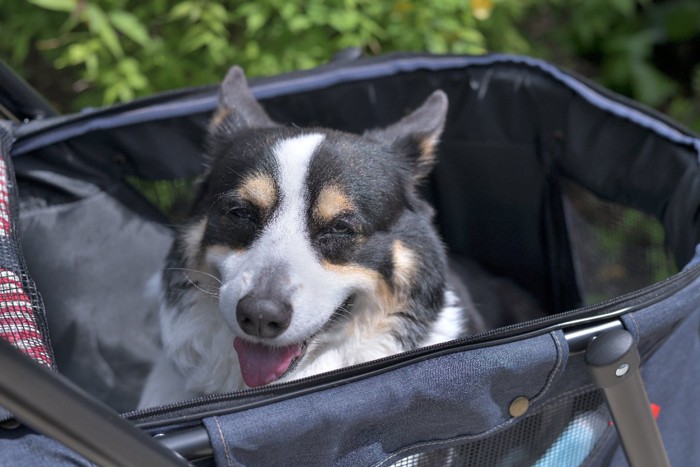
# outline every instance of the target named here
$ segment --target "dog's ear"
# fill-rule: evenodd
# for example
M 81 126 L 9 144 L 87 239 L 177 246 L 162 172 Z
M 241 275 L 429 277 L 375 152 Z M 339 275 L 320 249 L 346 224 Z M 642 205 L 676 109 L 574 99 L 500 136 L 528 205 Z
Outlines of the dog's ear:
M 250 128 L 268 128 L 278 126 L 278 124 L 271 120 L 262 107 L 253 96 L 248 86 L 244 72 L 239 66 L 232 66 L 221 85 L 219 95 L 219 106 L 214 114 L 210 123 L 210 131 L 221 129 L 232 131 Z
M 417 183 L 427 176 L 434 166 L 436 157 L 435 152 L 437 146 L 445 124 L 448 107 L 448 97 L 442 90 L 437 90 L 417 109 L 399 121 L 383 129 L 366 131 L 364 135 L 373 139 L 387 143 L 396 151 L 405 155 L 410 159 L 413 165 L 413 182 Z

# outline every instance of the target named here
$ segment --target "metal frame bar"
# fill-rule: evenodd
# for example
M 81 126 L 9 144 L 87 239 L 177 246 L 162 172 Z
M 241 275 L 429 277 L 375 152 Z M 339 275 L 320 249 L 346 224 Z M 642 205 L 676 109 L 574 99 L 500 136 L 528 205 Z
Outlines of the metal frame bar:
M 30 85 L 0 59 L 0 110 L 2 114 L 16 121 L 28 120 L 49 117 L 58 115 L 58 112 Z
M 183 458 L 156 441 L 146 433 L 134 426 L 110 408 L 87 395 L 64 378 L 34 362 L 0 338 L 0 367 L 2 371 L 0 379 L 0 403 L 20 421 L 45 435 L 55 439 L 99 465 L 108 466 L 124 466 L 145 465 L 159 467 L 188 465 Z
M 629 463 L 633 467 L 649 466 L 666 467 L 670 465 L 660 433 L 651 411 L 649 402 L 639 370 L 641 359 L 633 337 L 627 330 L 615 329 L 603 332 L 590 342 L 586 351 L 585 360 L 591 375 L 597 386 L 603 390 L 609 408 L 625 454 Z
M 213 448 L 207 430 L 201 425 L 190 428 L 178 430 L 168 433 L 161 433 L 154 435 L 154 438 L 168 448 L 176 452 L 189 461 L 195 461 L 208 458 L 213 457 Z

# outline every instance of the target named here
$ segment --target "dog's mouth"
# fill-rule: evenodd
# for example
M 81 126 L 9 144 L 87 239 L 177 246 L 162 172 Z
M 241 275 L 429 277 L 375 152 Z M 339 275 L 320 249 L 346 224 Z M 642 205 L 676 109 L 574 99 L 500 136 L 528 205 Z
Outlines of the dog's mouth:
M 305 353 L 308 341 L 283 347 L 274 347 L 263 344 L 251 342 L 236 336 L 233 342 L 234 349 L 237 353 L 242 377 L 246 385 L 251 388 L 262 386 L 273 382 L 294 369 Z
M 234 338 L 233 345 L 238 357 L 242 377 L 245 384 L 252 389 L 269 384 L 293 372 L 305 355 L 310 341 L 319 333 L 326 329 L 325 325 L 321 330 L 311 336 L 303 342 L 281 347 L 275 347 L 260 343 L 252 342 L 239 337 Z M 352 297 L 348 297 L 333 315 L 346 312 L 352 302 Z

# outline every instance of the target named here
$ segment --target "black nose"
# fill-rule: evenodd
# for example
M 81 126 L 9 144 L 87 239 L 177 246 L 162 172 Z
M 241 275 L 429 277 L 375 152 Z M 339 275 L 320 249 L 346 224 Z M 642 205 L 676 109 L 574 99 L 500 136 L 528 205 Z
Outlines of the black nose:
M 269 298 L 256 297 L 251 295 L 246 295 L 237 303 L 236 315 L 238 323 L 244 332 L 252 336 L 270 338 L 276 337 L 283 333 L 288 327 L 291 321 L 291 305 L 283 301 Z

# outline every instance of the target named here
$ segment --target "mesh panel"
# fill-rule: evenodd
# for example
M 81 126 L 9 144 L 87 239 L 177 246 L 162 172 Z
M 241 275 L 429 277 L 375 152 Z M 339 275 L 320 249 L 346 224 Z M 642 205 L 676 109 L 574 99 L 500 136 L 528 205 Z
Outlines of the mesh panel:
M 592 391 L 579 395 L 575 395 L 563 398 L 544 406 L 532 414 L 523 418 L 508 428 L 490 436 L 453 447 L 434 450 L 408 456 L 393 465 L 397 467 L 463 466 L 475 466 L 484 467 L 493 466 L 506 467 L 535 466 L 539 467 L 552 466 L 579 466 L 592 455 L 596 447 L 607 433 L 611 433 L 610 417 L 600 391 Z
M 602 200 L 590 192 L 571 182 L 566 182 L 565 187 L 565 206 L 571 242 L 580 290 L 585 304 L 597 303 L 652 284 L 669 277 L 678 271 L 673 257 L 665 243 L 664 228 L 658 220 L 639 211 Z
M 15 179 L 8 153 L 9 145 L 4 129 L 0 126 L 0 333 L 0 338 L 4 339 L 40 364 L 54 369 L 53 354 L 50 345 L 43 304 L 33 281 L 27 274 L 23 258 L 20 252 L 16 223 L 17 201 L 15 186 Z
M 195 181 L 194 179 L 161 180 L 154 181 L 146 180 L 135 177 L 127 177 L 127 182 L 146 198 L 152 204 L 159 209 L 168 219 L 174 223 L 178 223 L 184 221 L 187 216 L 196 191 L 193 186 Z

